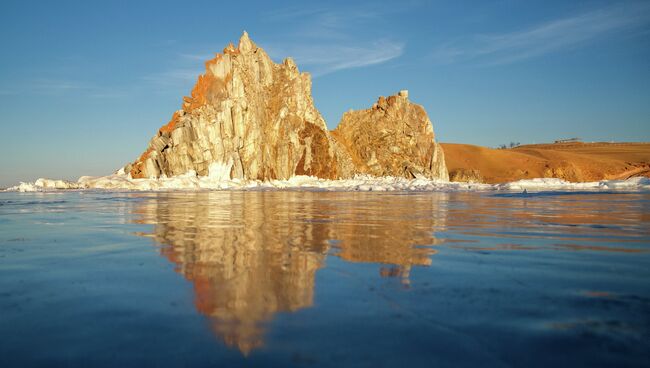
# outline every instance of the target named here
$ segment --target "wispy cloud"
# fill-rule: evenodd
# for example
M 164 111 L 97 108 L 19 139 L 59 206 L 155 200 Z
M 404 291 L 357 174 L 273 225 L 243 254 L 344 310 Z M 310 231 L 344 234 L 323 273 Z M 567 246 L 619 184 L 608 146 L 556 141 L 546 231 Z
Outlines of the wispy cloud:
M 405 48 L 404 42 L 390 38 L 384 29 L 382 21 L 388 15 L 387 10 L 348 7 L 334 10 L 321 7 L 293 7 L 275 10 L 264 17 L 268 22 L 290 24 L 292 28 L 287 28 L 287 33 L 279 36 L 283 39 L 278 42 L 263 43 L 262 45 L 275 60 L 289 56 L 293 57 L 302 70 L 309 71 L 316 77 L 342 70 L 385 63 L 402 55 Z M 362 29 L 373 36 L 366 36 L 358 29 Z
M 384 30 L 382 20 L 387 14 L 372 9 L 350 8 L 333 10 L 329 8 L 318 6 L 301 6 L 276 9 L 264 15 L 264 20 L 274 27 L 281 24 L 286 33 L 282 32 L 275 34 L 273 39 L 264 39 L 253 33 L 251 37 L 277 61 L 290 57 L 295 59 L 301 70 L 309 72 L 316 77 L 342 70 L 385 63 L 402 55 L 405 48 L 405 43 L 388 37 L 385 31 L 369 32 L 376 36 L 370 38 L 358 36 L 357 28 Z M 189 88 L 204 71 L 204 62 L 214 57 L 216 49 L 212 46 L 194 46 L 170 58 L 169 68 L 140 77 L 143 82 L 154 84 L 162 91 Z
M 74 80 L 36 79 L 31 82 L 27 87 L 33 91 L 42 93 L 47 94 L 56 94 L 71 91 L 89 90 L 90 86 L 86 83 Z
M 458 39 L 438 47 L 434 51 L 432 55 L 435 60 L 442 63 L 469 62 L 476 62 L 489 65 L 497 65 L 508 64 L 571 48 L 576 48 L 610 34 L 648 23 L 650 16 L 650 3 L 626 3 L 599 9 L 568 17 L 550 21 L 525 29 L 508 33 L 496 34 L 482 34 Z
M 164 69 L 145 75 L 140 78 L 143 82 L 156 85 L 160 92 L 169 91 L 176 91 L 189 88 L 195 83 L 199 75 L 205 72 L 205 62 L 215 57 L 215 53 L 213 47 L 204 45 L 200 47 L 194 47 L 192 51 L 179 53 L 171 57 L 169 65 Z
M 211 59 L 215 57 L 215 53 L 183 53 L 179 54 L 180 58 L 192 61 L 199 61 L 204 62 Z
M 24 94 L 47 95 L 60 95 L 68 93 L 75 93 L 92 90 L 93 88 L 90 84 L 76 80 L 68 79 L 33 78 L 19 82 L 21 83 L 5 86 L 0 90 L 0 94 L 5 95 L 20 95 Z
M 400 56 L 404 50 L 404 43 L 387 40 L 379 40 L 373 41 L 366 45 L 358 45 L 336 44 L 335 43 L 314 45 L 295 45 L 285 48 L 280 48 L 270 47 L 268 51 L 271 56 L 275 58 L 280 58 L 284 56 L 291 55 L 300 67 L 311 72 L 314 77 L 325 75 L 340 70 L 368 66 L 383 63 Z
M 11 96 L 25 96 L 74 97 L 103 98 L 119 98 L 128 97 L 134 88 L 128 87 L 113 87 L 97 84 L 92 82 L 73 79 L 49 78 L 35 78 L 23 80 L 18 83 L 3 87 L 0 91 L 0 95 Z
M 301 38 L 315 38 L 319 39 L 326 38 L 334 39 L 339 38 L 348 38 L 352 26 L 366 26 L 375 21 L 381 20 L 383 14 L 376 9 L 358 8 L 348 8 L 335 10 L 322 7 L 302 7 L 290 7 L 282 9 L 277 9 L 267 14 L 265 20 L 276 23 L 292 24 L 297 28 L 289 34 L 297 35 Z
M 157 73 L 150 74 L 142 77 L 143 81 L 155 84 L 161 86 L 169 87 L 184 86 L 189 85 L 197 79 L 198 75 L 204 72 L 203 67 L 189 68 L 184 67 L 167 70 Z

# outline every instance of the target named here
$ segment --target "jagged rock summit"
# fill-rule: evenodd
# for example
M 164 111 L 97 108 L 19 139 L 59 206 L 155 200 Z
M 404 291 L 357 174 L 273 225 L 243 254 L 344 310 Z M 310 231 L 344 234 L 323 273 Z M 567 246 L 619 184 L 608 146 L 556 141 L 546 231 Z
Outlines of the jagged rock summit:
M 422 106 L 411 103 L 408 99 L 408 91 L 402 90 L 397 95 L 386 98 L 381 97 L 370 109 L 346 112 L 332 134 L 346 149 L 354 163 L 356 171 L 377 176 L 393 176 L 411 178 L 433 178 L 449 180 L 442 148 L 435 142 L 432 124 Z
M 346 113 L 335 132 L 328 131 L 324 120 L 314 105 L 311 95 L 311 79 L 309 73 L 301 73 L 291 58 L 287 58 L 280 64 L 274 63 L 264 50 L 251 41 L 248 34 L 244 32 L 237 47 L 231 44 L 213 59 L 206 63 L 206 72 L 200 76 L 189 97 L 184 97 L 182 108 L 174 113 L 169 123 L 163 126 L 151 140 L 147 149 L 137 160 L 123 169 L 134 178 L 167 177 L 195 172 L 199 176 L 211 175 L 225 179 L 287 179 L 295 175 L 308 175 L 330 179 L 347 178 L 359 173 L 448 180 L 442 149 L 434 140 L 433 129 L 424 109 L 418 105 L 410 103 L 406 92 L 386 98 L 381 97 L 372 109 Z
M 127 169 L 134 178 L 143 177 L 175 176 L 193 170 L 199 175 L 216 174 L 229 178 L 252 179 L 286 179 L 298 173 L 326 178 L 338 178 L 335 150 L 324 121 L 312 102 L 310 75 L 300 72 L 291 58 L 286 58 L 282 64 L 275 64 L 263 49 L 256 46 L 245 31 L 236 48 L 231 44 L 213 59 L 206 63 L 206 72 L 200 76 L 189 97 L 185 97 L 182 109 L 174 113 L 170 122 L 160 129 L 140 158 Z

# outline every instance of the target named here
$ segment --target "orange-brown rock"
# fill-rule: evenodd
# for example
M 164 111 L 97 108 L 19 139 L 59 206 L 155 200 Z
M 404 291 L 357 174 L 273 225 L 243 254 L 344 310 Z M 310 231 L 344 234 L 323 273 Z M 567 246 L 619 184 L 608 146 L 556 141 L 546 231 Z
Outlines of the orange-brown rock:
M 349 152 L 357 172 L 380 176 L 397 176 L 411 178 L 424 178 L 448 180 L 443 151 L 434 139 L 433 127 L 423 107 L 409 101 L 407 91 L 402 91 L 397 95 L 386 98 L 380 97 L 371 109 L 348 112 L 344 114 L 338 126 L 333 132 L 334 136 Z
M 410 103 L 404 94 L 383 99 L 372 109 L 344 115 L 341 126 L 333 134 L 328 131 L 324 120 L 314 105 L 311 95 L 311 80 L 308 73 L 300 73 L 292 59 L 288 58 L 280 64 L 274 63 L 265 52 L 254 44 L 245 31 L 236 48 L 231 44 L 212 60 L 206 62 L 206 71 L 199 78 L 189 97 L 184 98 L 182 109 L 174 113 L 169 123 L 161 127 L 139 159 L 124 168 L 134 178 L 173 176 L 195 172 L 198 176 L 213 175 L 225 179 L 286 179 L 295 175 L 309 175 L 328 179 L 347 178 L 360 173 L 380 176 L 384 175 L 448 179 L 442 150 L 434 141 L 433 129 L 425 111 L 421 106 Z
M 134 178 L 145 177 L 173 176 L 193 171 L 200 175 L 208 175 L 211 167 L 229 178 L 252 179 L 285 179 L 297 174 L 313 175 L 325 178 L 339 177 L 336 154 L 324 121 L 312 101 L 310 76 L 306 73 L 300 73 L 294 62 L 289 57 L 280 64 L 274 63 L 265 52 L 254 44 L 244 31 L 237 48 L 231 44 L 213 59 L 206 63 L 206 72 L 200 76 L 190 96 L 184 98 L 183 108 L 173 114 L 171 121 L 160 129 L 143 155 L 126 169 Z

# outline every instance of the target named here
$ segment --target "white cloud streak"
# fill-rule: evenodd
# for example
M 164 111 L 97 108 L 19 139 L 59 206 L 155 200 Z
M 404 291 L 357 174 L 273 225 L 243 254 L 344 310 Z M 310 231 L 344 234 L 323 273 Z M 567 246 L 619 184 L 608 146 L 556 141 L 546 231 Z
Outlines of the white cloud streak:
M 197 79 L 199 75 L 204 72 L 204 67 L 198 67 L 196 68 L 180 68 L 167 70 L 159 73 L 152 74 L 142 77 L 143 81 L 166 87 L 173 87 L 189 85 Z
M 287 48 L 281 48 L 269 47 L 269 54 L 276 59 L 289 55 L 295 59 L 300 68 L 311 72 L 314 77 L 320 76 L 342 70 L 380 64 L 399 57 L 404 51 L 404 43 L 387 40 L 372 41 L 367 45 L 360 45 L 334 44 L 336 43 L 313 45 L 314 44 L 297 45 Z
M 6 86 L 0 90 L 0 95 L 11 96 L 27 96 L 32 95 L 56 97 L 69 97 L 71 96 L 97 98 L 119 98 L 128 97 L 133 88 L 127 89 L 123 87 L 117 88 L 113 88 L 99 85 L 89 82 L 71 79 L 35 78 L 28 79 L 12 86 Z
M 30 79 L 13 86 L 5 86 L 0 92 L 3 95 L 21 95 L 25 94 L 48 95 L 62 95 L 68 93 L 79 93 L 83 91 L 87 92 L 94 89 L 94 87 L 86 83 L 75 80 L 65 79 L 50 79 L 39 78 L 35 79 Z
M 650 8 L 649 3 L 627 3 L 550 21 L 523 30 L 499 34 L 485 34 L 462 38 L 437 47 L 432 54 L 434 60 L 441 63 L 474 62 L 489 65 L 498 65 L 509 64 L 563 50 L 579 47 L 611 34 L 648 23 Z
M 283 35 L 275 36 L 281 38 L 276 42 L 260 42 L 256 34 L 250 34 L 254 41 L 268 52 L 276 62 L 288 57 L 293 57 L 302 71 L 307 71 L 316 77 L 346 69 L 357 68 L 385 63 L 402 55 L 405 48 L 405 43 L 386 38 L 361 39 L 356 36 L 353 27 L 366 26 L 373 23 L 381 25 L 382 14 L 375 10 L 361 9 L 347 9 L 334 11 L 323 7 L 310 7 L 303 6 L 277 9 L 267 14 L 264 19 L 275 26 L 280 23 L 287 32 Z M 204 70 L 203 62 L 214 58 L 214 49 L 196 49 L 177 54 L 169 69 L 143 76 L 141 80 L 155 85 L 162 90 L 175 90 L 192 85 Z
M 406 46 L 402 42 L 380 36 L 383 28 L 382 19 L 386 15 L 374 9 L 352 8 L 332 10 L 317 7 L 313 8 L 302 7 L 281 9 L 275 11 L 267 15 L 266 20 L 273 23 L 286 23 L 294 25 L 280 42 L 260 45 L 276 60 L 289 56 L 294 58 L 301 69 L 310 72 L 315 77 L 321 76 L 346 69 L 357 68 L 385 63 L 402 55 Z M 377 29 L 379 37 L 367 39 L 355 32 L 360 26 L 367 30 Z

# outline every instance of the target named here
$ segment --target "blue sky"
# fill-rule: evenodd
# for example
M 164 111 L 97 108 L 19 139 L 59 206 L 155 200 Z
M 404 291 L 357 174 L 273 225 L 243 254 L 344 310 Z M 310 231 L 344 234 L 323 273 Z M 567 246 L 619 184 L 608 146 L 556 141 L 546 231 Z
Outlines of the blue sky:
M 314 100 L 331 129 L 335 127 L 344 111 L 369 107 L 379 97 L 408 88 L 411 100 L 426 107 L 439 140 L 493 146 L 513 141 L 532 143 L 577 136 L 585 140 L 650 141 L 650 1 L 399 1 L 257 2 L 101 1 L 51 1 L 33 2 L 4 0 L 0 6 L 0 119 L 3 141 L 0 147 L 0 187 L 40 177 L 75 178 L 81 175 L 105 175 L 137 157 L 160 126 L 167 122 L 204 68 L 203 63 L 245 31 L 277 61 L 292 55 L 302 71 L 312 72 Z

